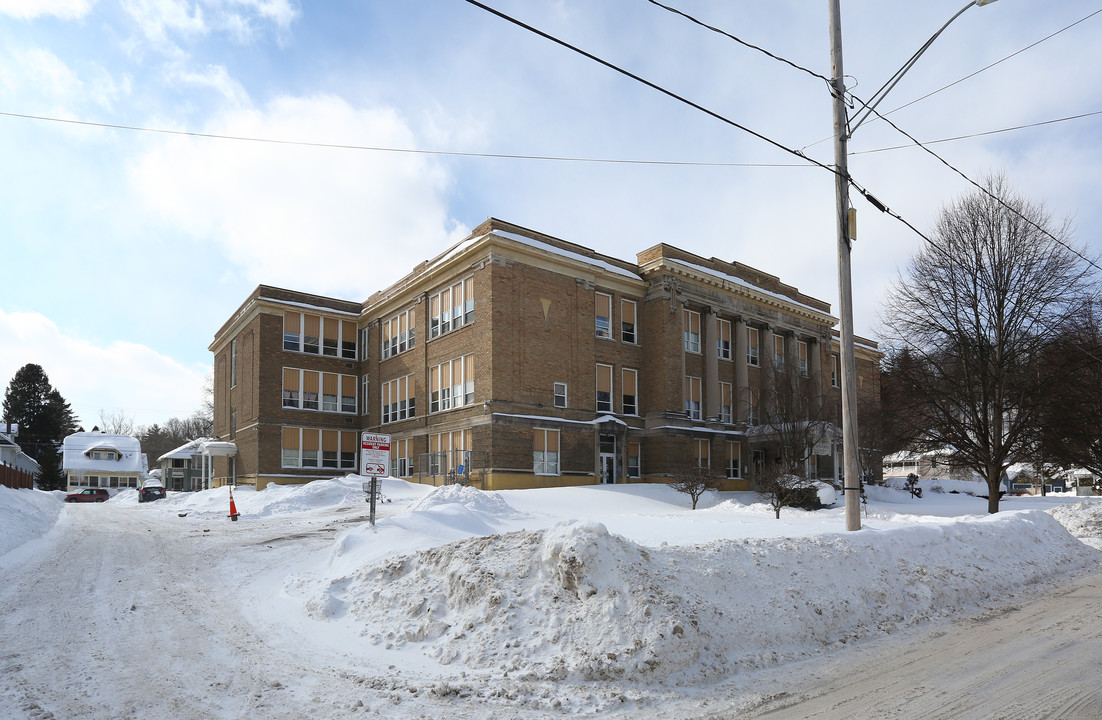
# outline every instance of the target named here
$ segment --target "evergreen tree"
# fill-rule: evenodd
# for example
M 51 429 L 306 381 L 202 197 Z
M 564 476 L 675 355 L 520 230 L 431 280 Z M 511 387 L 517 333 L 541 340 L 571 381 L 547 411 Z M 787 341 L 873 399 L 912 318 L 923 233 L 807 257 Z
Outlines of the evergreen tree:
M 59 453 L 63 439 L 75 431 L 76 424 L 70 405 L 57 390 L 52 387 L 42 367 L 36 364 L 27 364 L 17 371 L 7 388 L 3 402 L 3 412 L 4 418 L 19 425 L 18 443 L 23 451 L 38 462 L 42 469 L 39 486 L 44 489 L 65 488 Z

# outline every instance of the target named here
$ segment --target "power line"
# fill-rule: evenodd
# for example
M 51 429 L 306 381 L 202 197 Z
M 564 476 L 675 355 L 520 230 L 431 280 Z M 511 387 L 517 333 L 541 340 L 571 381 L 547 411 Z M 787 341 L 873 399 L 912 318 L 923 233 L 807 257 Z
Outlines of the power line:
M 0 116 L 118 130 L 182 136 L 198 138 L 334 149 L 460 157 L 610 164 L 705 167 L 808 167 L 808 163 L 751 163 L 630 159 L 523 154 L 488 153 L 401 148 L 279 139 L 200 132 L 118 124 L 0 111 Z
M 837 175 L 838 171 L 833 167 L 820 162 L 802 153 L 747 127 L 703 106 L 582 49 L 523 22 L 476 0 L 465 0 L 465 1 L 502 19 L 570 50 L 638 82 L 727 124 L 748 133 L 785 152 Z
M 1102 111 L 1095 111 L 1071 116 L 994 130 L 974 133 L 958 136 L 929 141 L 925 141 L 924 145 L 930 145 L 997 134 L 1047 125 L 1095 116 L 1102 115 Z M 913 147 L 913 143 L 854 152 L 849 155 L 856 155 L 876 153 Z
M 830 78 L 799 65 L 785 58 L 778 56 L 773 53 L 758 46 L 743 40 L 736 36 L 726 31 L 706 23 L 680 10 L 664 4 L 655 0 L 647 0 L 652 4 L 684 18 L 709 30 L 724 36 L 748 48 L 764 54 L 771 58 L 824 81 L 829 85 L 831 84 Z

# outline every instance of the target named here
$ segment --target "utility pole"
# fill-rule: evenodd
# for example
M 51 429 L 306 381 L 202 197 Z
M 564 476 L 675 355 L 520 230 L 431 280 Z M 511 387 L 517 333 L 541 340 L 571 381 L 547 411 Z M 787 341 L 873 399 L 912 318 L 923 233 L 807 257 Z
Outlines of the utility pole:
M 844 491 L 846 526 L 847 531 L 860 530 L 860 477 L 858 459 L 858 440 L 856 374 L 854 346 L 851 270 L 851 240 L 847 144 L 848 136 L 840 18 L 840 0 L 828 0 L 831 43 L 833 110 L 836 197 L 837 201 L 837 240 L 839 287 L 840 335 L 840 369 L 841 373 Z

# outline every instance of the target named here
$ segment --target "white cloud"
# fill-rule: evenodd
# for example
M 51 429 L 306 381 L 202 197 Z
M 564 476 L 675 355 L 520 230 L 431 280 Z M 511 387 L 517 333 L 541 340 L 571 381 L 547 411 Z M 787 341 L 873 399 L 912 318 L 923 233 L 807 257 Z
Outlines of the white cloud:
M 98 423 L 101 411 L 110 414 L 121 413 L 134 419 L 137 425 L 161 423 L 172 417 L 187 417 L 201 407 L 203 383 L 211 368 L 202 366 L 187 367 L 147 346 L 117 341 L 102 345 L 62 330 L 51 320 L 40 313 L 0 311 L 0 334 L 6 339 L 0 346 L 0 378 L 5 388 L 20 368 L 31 362 L 42 366 L 51 383 L 70 404 L 80 424 L 88 428 Z
M 95 0 L 0 0 L 0 13 L 23 19 L 31 19 L 45 15 L 50 15 L 65 19 L 76 19 L 85 16 L 95 4 Z
M 253 142 L 173 137 L 142 158 L 130 171 L 134 191 L 151 210 L 187 234 L 213 240 L 251 282 L 280 285 L 358 300 L 398 279 L 417 263 L 439 253 L 456 229 L 447 216 L 446 203 L 449 176 L 439 161 L 418 155 Z M 203 128 L 203 132 L 244 137 L 402 148 L 418 148 L 417 138 L 398 113 L 388 108 L 361 109 L 331 95 L 306 98 L 281 98 L 262 109 L 230 112 Z M 211 257 L 211 274 L 220 275 L 224 259 Z
M 19 97 L 25 110 L 34 110 L 28 103 L 29 98 L 50 109 L 51 114 L 69 117 L 74 113 L 71 109 L 88 102 L 101 107 L 110 107 L 119 96 L 129 90 L 125 82 L 121 87 L 104 68 L 94 64 L 87 65 L 80 74 L 49 50 L 41 47 L 17 48 L 0 48 L 0 91 L 5 96 Z

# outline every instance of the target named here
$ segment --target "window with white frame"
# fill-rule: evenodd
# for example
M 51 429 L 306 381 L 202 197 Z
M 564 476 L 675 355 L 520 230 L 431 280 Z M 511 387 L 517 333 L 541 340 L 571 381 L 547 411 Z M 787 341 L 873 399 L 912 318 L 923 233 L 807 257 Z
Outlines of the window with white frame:
M 636 369 L 622 368 L 622 413 L 626 415 L 638 415 L 638 373 Z
M 809 373 L 809 347 L 807 342 L 802 341 L 798 341 L 797 345 L 798 351 L 798 365 L 799 371 L 802 376 L 807 377 Z
M 747 337 L 747 356 L 746 361 L 749 366 L 759 366 L 759 332 L 758 328 L 746 327 Z
M 321 350 L 320 334 L 321 330 L 321 317 L 313 314 L 303 314 L 303 340 L 302 351 L 311 354 L 320 354 Z
M 365 327 L 360 329 L 358 335 L 359 339 L 360 357 L 357 359 L 364 360 L 369 359 L 369 329 Z
M 230 349 L 230 386 L 233 387 L 237 385 L 237 341 L 236 339 L 231 340 Z
M 555 382 L 553 383 L 554 401 L 554 406 L 557 408 L 567 408 L 568 404 L 567 383 Z
M 447 474 L 458 469 L 458 465 L 470 466 L 471 431 L 468 429 L 434 434 L 429 434 L 429 474 L 434 476 Z
M 699 377 L 685 376 L 685 410 L 688 417 L 693 420 L 699 420 L 702 418 L 701 411 L 701 381 Z
M 353 414 L 357 413 L 356 376 L 322 372 L 295 368 L 283 368 L 282 407 L 296 409 Z
M 785 365 L 785 339 L 783 335 L 779 334 L 773 334 L 773 343 L 774 367 L 778 370 L 783 370 Z
M 706 439 L 698 439 L 694 441 L 695 443 L 695 451 L 697 466 L 701 468 L 710 468 L 710 441 Z
M 601 292 L 595 292 L 595 333 L 596 337 L 612 339 L 611 329 L 612 313 L 612 296 Z
M 474 317 L 474 278 L 472 276 L 448 286 L 429 297 L 429 339 L 435 338 L 459 328 L 473 321 Z
M 683 314 L 684 352 L 700 353 L 701 349 L 700 313 L 695 311 L 684 309 Z
M 748 398 L 747 407 L 748 414 L 747 423 L 750 425 L 757 425 L 760 421 L 760 397 L 758 388 L 747 388 L 747 394 Z
M 559 430 L 537 428 L 534 432 L 533 445 L 533 473 L 539 475 L 560 475 L 559 444 Z
M 831 354 L 831 383 L 832 387 L 839 387 L 839 358 L 837 354 Z
M 354 431 L 342 431 L 325 429 L 284 426 L 281 433 L 281 466 L 288 468 L 318 468 L 355 470 L 358 444 L 358 433 Z
M 613 369 L 612 365 L 596 364 L 596 412 L 613 412 L 612 396 Z
M 383 382 L 380 391 L 381 415 L 381 423 L 393 422 L 415 417 L 415 384 L 413 375 L 409 375 Z
M 720 422 L 729 424 L 733 422 L 733 387 L 731 383 L 719 382 L 720 396 L 720 405 L 719 411 Z
M 465 406 L 474 402 L 474 382 L 473 353 L 451 360 L 429 368 L 430 400 L 429 412 L 437 412 Z
M 741 478 L 741 443 L 737 441 L 727 441 L 727 461 L 726 466 L 727 474 L 727 478 Z
M 635 301 L 626 299 L 621 299 L 621 341 L 625 343 L 634 344 L 638 344 L 637 325 L 637 305 Z
M 361 395 L 360 410 L 361 414 L 368 414 L 369 388 L 370 376 L 365 374 L 361 379 L 360 388 Z
M 415 308 L 410 308 L 392 317 L 381 324 L 381 359 L 386 359 L 413 348 L 415 344 L 416 335 L 415 326 Z
M 637 442 L 627 442 L 627 476 L 630 478 L 641 478 L 641 444 Z
M 717 321 L 717 337 L 716 341 L 717 347 L 717 356 L 721 359 L 728 360 L 732 360 L 731 325 L 730 321 L 719 319 Z
M 284 315 L 283 350 L 351 359 L 357 358 L 357 331 L 355 322 L 295 311 L 286 311 Z
M 412 439 L 401 439 L 393 442 L 390 463 L 390 475 L 393 477 L 408 477 L 412 475 L 413 465 Z

